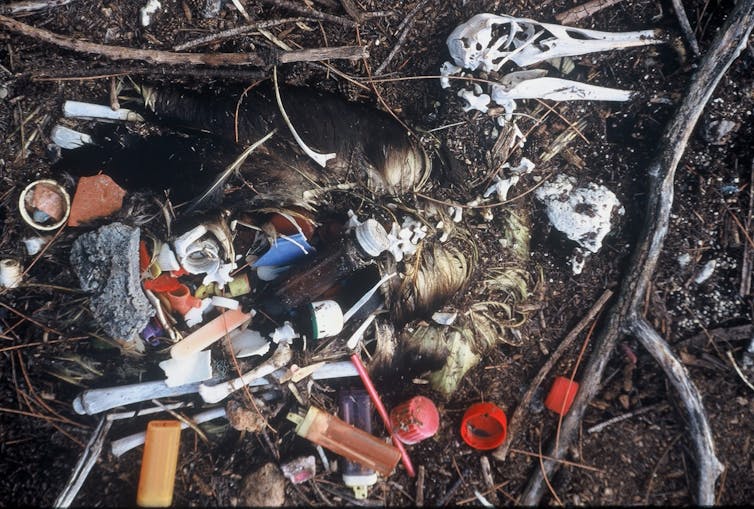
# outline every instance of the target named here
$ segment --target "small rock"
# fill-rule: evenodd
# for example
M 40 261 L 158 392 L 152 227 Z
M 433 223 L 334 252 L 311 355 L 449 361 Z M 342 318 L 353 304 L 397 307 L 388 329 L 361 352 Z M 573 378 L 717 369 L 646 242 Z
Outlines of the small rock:
M 240 495 L 243 501 L 243 505 L 247 507 L 281 507 L 285 502 L 285 487 L 286 481 L 279 469 L 274 463 L 267 463 L 256 471 L 246 476 L 242 482 Z
M 729 120 L 724 119 L 709 122 L 706 124 L 703 133 L 704 140 L 713 145 L 724 145 L 729 141 L 731 134 L 734 134 L 739 128 L 740 124 Z
M 259 432 L 265 427 L 265 419 L 258 412 L 244 408 L 236 400 L 230 400 L 226 406 L 226 413 L 228 421 L 233 428 L 240 431 Z
M 623 409 L 628 410 L 630 409 L 630 399 L 628 395 L 627 394 L 623 394 L 618 397 L 619 402 L 623 408 Z

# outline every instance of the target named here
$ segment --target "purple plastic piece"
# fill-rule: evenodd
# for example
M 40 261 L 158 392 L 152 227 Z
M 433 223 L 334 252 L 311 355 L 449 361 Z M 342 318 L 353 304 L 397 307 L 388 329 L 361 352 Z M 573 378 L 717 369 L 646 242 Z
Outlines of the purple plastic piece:
M 150 320 L 147 325 L 145 329 L 140 333 L 141 337 L 146 341 L 152 346 L 156 346 L 160 343 L 158 337 L 164 335 L 164 330 L 154 320 Z

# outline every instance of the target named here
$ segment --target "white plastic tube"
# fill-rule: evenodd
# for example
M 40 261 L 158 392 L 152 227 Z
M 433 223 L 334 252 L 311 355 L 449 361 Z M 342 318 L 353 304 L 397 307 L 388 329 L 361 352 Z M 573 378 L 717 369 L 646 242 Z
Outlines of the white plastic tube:
M 114 456 L 118 457 L 126 452 L 143 444 L 145 440 L 146 432 L 139 432 L 111 442 L 111 450 Z M 222 417 L 226 417 L 225 407 L 221 407 L 213 408 L 195 415 L 192 419 L 196 424 L 200 424 Z M 185 429 L 189 426 L 181 421 L 181 429 Z
M 130 121 L 139 122 L 143 122 L 144 118 L 136 112 L 123 108 L 114 110 L 108 106 L 76 101 L 65 101 L 63 108 L 64 117 L 69 118 L 74 118 L 98 120 Z

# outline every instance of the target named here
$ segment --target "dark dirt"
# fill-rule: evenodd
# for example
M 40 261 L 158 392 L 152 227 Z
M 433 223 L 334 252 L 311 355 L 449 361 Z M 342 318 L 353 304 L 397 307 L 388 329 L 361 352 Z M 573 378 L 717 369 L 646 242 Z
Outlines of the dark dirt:
M 417 392 L 440 402 L 441 428 L 435 437 L 408 448 L 415 465 L 425 467 L 424 503 L 433 506 L 443 499 L 461 472 L 463 481 L 447 503 L 478 506 L 474 489 L 502 505 L 513 505 L 539 462 L 535 455 L 556 435 L 557 416 L 542 407 L 543 389 L 537 393 L 522 433 L 512 438 L 514 451 L 504 463 L 489 457 L 497 492 L 491 495 L 482 479 L 479 453 L 462 443 L 458 431 L 461 416 L 471 402 L 492 401 L 511 414 L 548 356 L 606 288 L 616 288 L 642 221 L 646 191 L 645 164 L 691 77 L 695 62 L 691 54 L 666 46 L 579 57 L 573 79 L 639 91 L 640 97 L 627 103 L 548 103 L 558 112 L 536 122 L 546 110 L 533 101 L 522 101 L 518 110 L 533 117 L 520 120 L 521 129 L 529 133 L 526 147 L 512 158 L 527 156 L 537 164 L 533 177 L 563 172 L 610 187 L 627 211 L 599 253 L 588 258 L 582 275 L 573 276 L 568 259 L 573 245 L 551 230 L 541 207 L 529 193 L 516 205 L 529 212 L 532 231 L 530 274 L 533 288 L 519 346 L 500 344 L 471 371 L 449 401 L 442 401 L 426 386 L 405 381 L 383 389 L 388 407 Z M 743 253 L 752 236 L 747 224 L 753 167 L 754 53 L 750 42 L 717 89 L 678 168 L 674 209 L 667 239 L 646 303 L 646 315 L 683 361 L 704 399 L 719 456 L 726 469 L 718 484 L 717 503 L 745 505 L 754 500 L 754 398 L 725 355 L 729 352 L 739 361 L 753 331 L 732 338 L 729 328 L 752 324 L 751 294 L 740 296 Z M 74 414 L 70 402 L 83 389 L 158 378 L 153 363 L 97 339 L 87 301 L 68 265 L 68 252 L 77 232 L 66 229 L 31 268 L 22 287 L 0 293 L 0 505 L 50 506 L 63 488 L 98 419 Z M 585 414 L 580 433 L 544 502 L 580 505 L 690 505 L 694 503 L 695 465 L 687 430 L 673 390 L 654 361 L 631 336 L 623 338 L 608 364 L 604 386 Z M 52 173 L 47 148 L 51 127 L 60 120 L 63 100 L 72 99 L 108 104 L 109 76 L 128 74 L 138 81 L 217 89 L 232 85 L 243 87 L 270 70 L 170 67 L 109 60 L 64 50 L 0 30 L 0 85 L 8 94 L 0 100 L 0 183 L 1 258 L 18 257 L 26 268 L 32 263 L 20 240 L 32 232 L 17 215 L 17 197 L 26 184 L 39 177 L 58 178 L 72 191 L 75 181 Z M 274 430 L 254 434 L 235 431 L 219 420 L 203 426 L 208 442 L 189 429 L 183 436 L 173 505 L 212 506 L 244 505 L 243 478 L 263 465 L 315 453 L 309 443 L 295 437 L 282 412 L 270 421 Z M 430 192 L 435 198 L 463 203 L 482 193 L 491 170 L 494 120 L 480 113 L 463 113 L 459 99 L 430 78 L 380 82 L 375 85 L 386 105 L 411 125 L 434 132 L 459 163 L 455 173 L 437 169 Z M 137 12 L 144 2 L 79 2 L 18 18 L 31 25 L 82 40 L 138 48 L 165 49 L 196 37 L 245 24 L 230 1 L 215 19 L 202 19 L 199 0 L 167 0 L 148 28 L 140 27 Z M 441 63 L 448 59 L 445 39 L 454 27 L 480 12 L 507 13 L 549 22 L 578 1 L 448 2 L 429 0 L 416 13 L 414 26 L 383 75 L 392 78 L 435 76 Z M 289 46 L 302 48 L 359 44 L 369 45 L 368 70 L 363 62 L 330 61 L 337 70 L 363 84 L 396 44 L 398 27 L 417 2 L 358 2 L 363 11 L 394 11 L 365 21 L 357 30 L 329 21 L 282 25 L 269 30 Z M 73 504 L 81 506 L 134 505 L 141 453 L 139 448 L 117 459 L 105 451 Z M 581 27 L 612 31 L 664 28 L 676 39 L 680 34 L 670 1 L 627 0 L 579 22 Z M 278 71 L 285 81 L 340 93 L 347 98 L 380 106 L 375 95 L 319 64 L 282 65 Z M 320 461 L 316 480 L 286 487 L 287 505 L 352 505 L 337 473 L 323 473 Z M 692 0 L 683 3 L 704 52 L 733 3 Z M 380 505 L 415 505 L 417 486 L 402 467 L 371 490 L 370 500 Z M 468 213 L 465 221 L 479 250 L 480 268 L 499 262 L 496 226 Z M 255 32 L 192 51 L 263 51 L 272 44 Z M 545 165 L 538 160 L 556 137 L 583 118 L 582 133 Z M 297 15 L 266 2 L 242 1 L 253 19 L 275 19 Z M 450 302 L 458 308 L 486 299 L 478 271 L 468 291 Z M 582 334 L 550 376 L 571 374 L 586 333 Z M 146 420 L 118 421 L 108 435 L 115 439 L 144 428 Z M 587 429 L 614 417 L 645 408 L 649 410 L 591 434 Z M 304 2 L 327 13 L 349 18 L 337 1 Z M 311 397 L 334 409 L 334 392 L 321 382 Z M 733 121 L 736 127 L 724 140 L 715 138 L 713 121 Z M 718 263 L 710 278 L 697 284 L 695 278 L 710 259 Z M 531 175 L 514 187 L 514 195 L 536 184 Z M 681 268 L 678 256 L 688 254 L 690 262 Z M 76 363 L 76 358 L 95 368 L 99 375 Z

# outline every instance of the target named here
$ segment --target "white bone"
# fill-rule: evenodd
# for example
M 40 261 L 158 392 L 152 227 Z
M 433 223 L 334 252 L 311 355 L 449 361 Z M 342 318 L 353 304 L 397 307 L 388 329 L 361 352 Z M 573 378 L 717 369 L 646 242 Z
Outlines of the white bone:
M 141 26 L 146 27 L 150 25 L 152 20 L 151 16 L 161 9 L 162 5 L 158 0 L 149 0 L 144 7 L 140 8 L 139 12 L 140 16 L 140 20 Z
M 441 65 L 440 69 L 440 73 L 442 77 L 440 80 L 442 89 L 451 87 L 450 86 L 449 80 L 448 76 L 457 75 L 462 69 L 462 68 L 450 62 L 446 61 Z
M 473 71 L 481 67 L 483 71 L 497 71 L 507 59 L 522 67 L 559 57 L 582 55 L 595 52 L 661 43 L 658 32 L 653 30 L 615 33 L 583 29 L 539 22 L 531 19 L 485 13 L 474 16 L 459 26 L 448 36 L 447 43 L 450 54 L 456 65 Z M 493 41 L 493 28 L 499 25 L 507 26 L 507 33 Z
M 492 85 L 491 99 L 495 102 L 502 105 L 507 100 L 540 98 L 558 101 L 573 100 L 627 101 L 633 96 L 634 92 L 591 85 L 564 79 L 548 77 L 540 77 L 521 82 L 509 89 L 501 85 Z
M 473 109 L 485 113 L 488 111 L 488 107 L 491 99 L 490 95 L 486 94 L 475 94 L 472 90 L 462 89 L 458 91 L 457 95 L 463 99 L 467 103 L 463 106 L 463 110 L 467 112 Z
M 93 415 L 106 410 L 121 406 L 153 399 L 179 396 L 197 392 L 200 384 L 196 383 L 175 387 L 170 387 L 166 385 L 165 381 L 161 380 L 115 387 L 87 390 L 76 397 L 73 402 L 73 408 L 79 414 Z
M 292 354 L 290 346 L 286 342 L 281 342 L 272 356 L 266 361 L 239 377 L 226 382 L 211 386 L 203 384 L 199 385 L 199 393 L 204 401 L 208 403 L 216 403 L 222 400 L 234 392 L 251 383 L 265 376 L 270 374 L 279 368 L 285 365 L 291 360 Z

